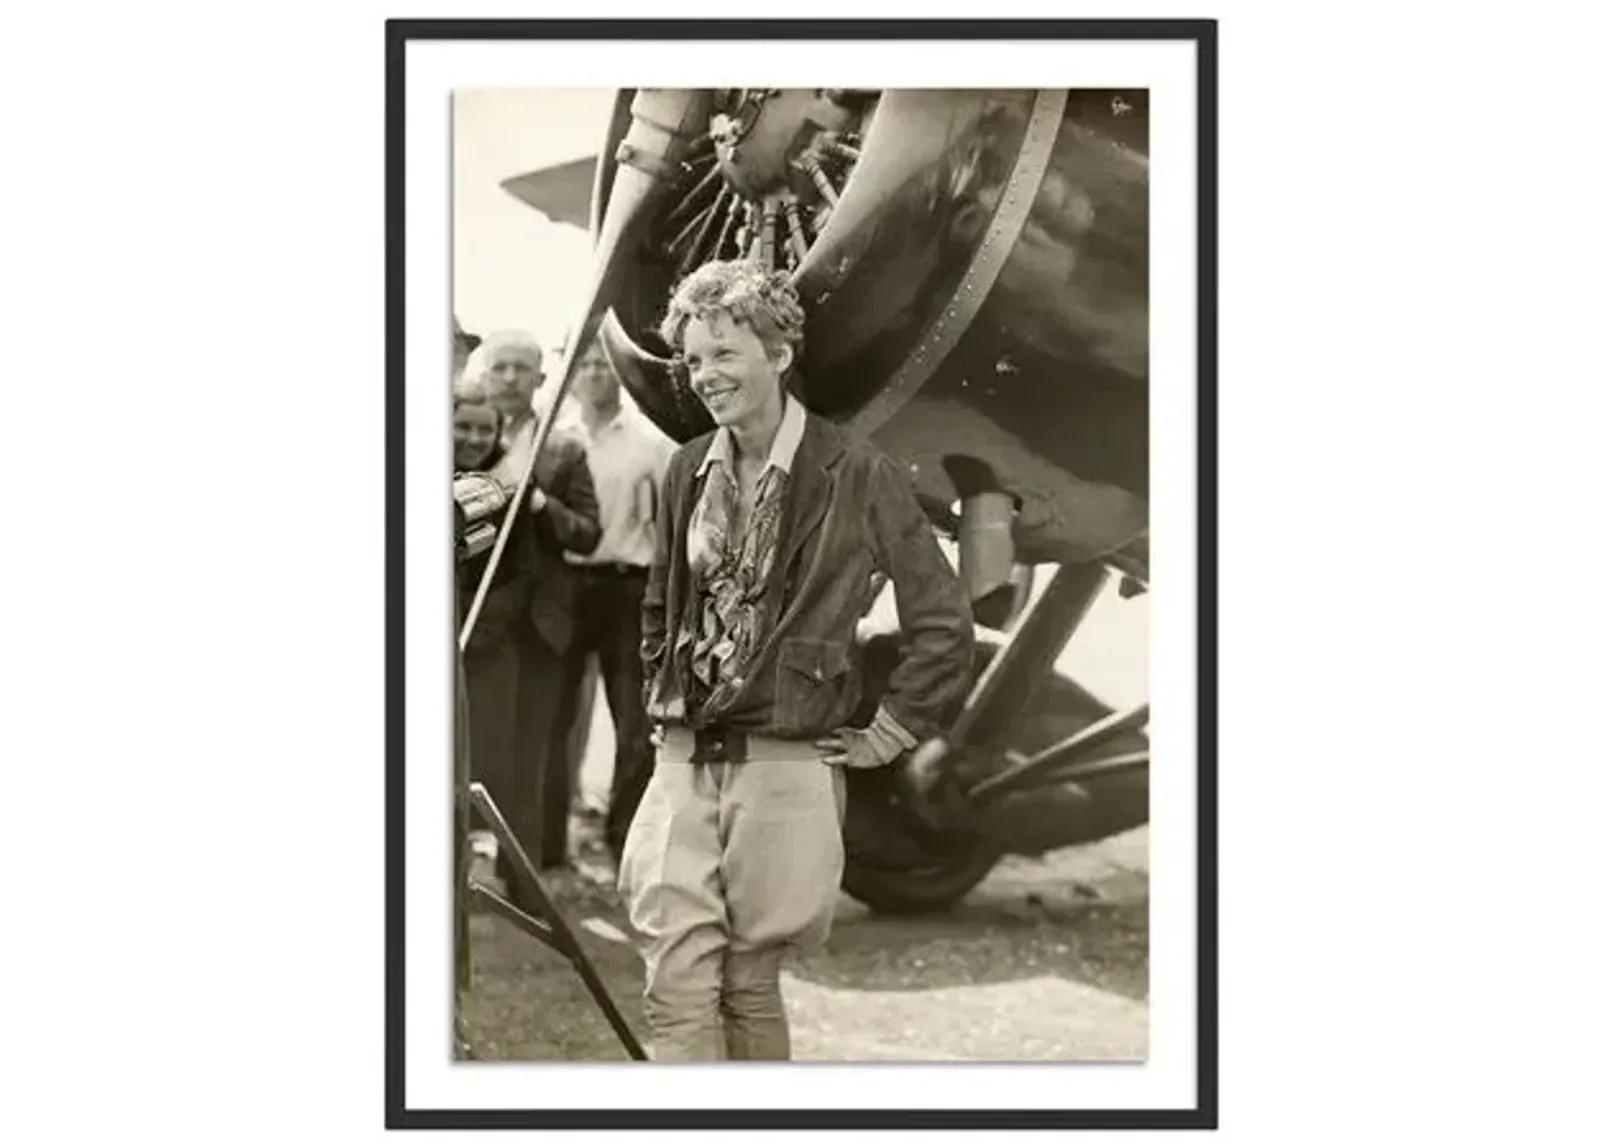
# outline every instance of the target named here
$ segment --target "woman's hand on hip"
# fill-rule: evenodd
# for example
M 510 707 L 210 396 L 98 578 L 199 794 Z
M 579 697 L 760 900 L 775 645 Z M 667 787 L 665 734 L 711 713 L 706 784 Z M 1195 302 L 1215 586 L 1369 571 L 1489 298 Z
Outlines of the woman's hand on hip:
M 822 761 L 829 765 L 863 769 L 877 768 L 890 764 L 903 752 L 901 747 L 891 740 L 859 729 L 844 727 L 832 734 L 816 740 L 815 745 L 824 752 Z

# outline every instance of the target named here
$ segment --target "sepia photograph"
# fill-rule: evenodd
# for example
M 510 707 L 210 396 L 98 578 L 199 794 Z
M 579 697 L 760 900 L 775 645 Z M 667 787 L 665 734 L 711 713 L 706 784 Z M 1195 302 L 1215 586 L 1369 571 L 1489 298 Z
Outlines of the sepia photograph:
M 712 24 L 642 29 L 390 22 L 391 147 L 397 108 L 409 143 L 426 98 L 428 208 L 413 193 L 422 149 L 391 150 L 390 212 L 403 201 L 405 278 L 390 285 L 405 423 L 398 464 L 404 530 L 403 689 L 391 696 L 391 997 L 406 993 L 391 1034 L 391 1115 L 418 1108 L 417 1056 L 458 1092 L 434 1108 L 545 1109 L 542 1125 L 759 1125 L 763 1109 L 803 1107 L 831 1126 L 951 1125 L 963 1111 L 1024 1112 L 1011 1126 L 1119 1123 L 1111 1106 L 1214 1116 L 1214 951 L 1214 742 L 1206 740 L 1204 528 L 1215 527 L 1202 410 L 1214 405 L 1198 217 L 1214 128 L 1202 113 L 1210 22 L 1050 22 L 1026 32 L 881 23 L 864 39 L 848 23 L 751 32 Z M 983 1065 L 984 1094 L 920 1092 L 901 1065 Z M 725 1091 L 758 1071 L 695 1064 L 803 1065 L 755 1094 Z M 882 56 L 890 36 L 930 41 L 918 76 Z M 487 1093 L 512 1064 L 530 1065 L 518 1104 Z M 1092 1065 L 1078 1082 L 998 1065 Z M 1137 1095 L 1159 1069 L 1184 1098 L 1166 1103 Z M 423 1019 L 414 1004 L 449 991 L 447 1020 Z M 611 83 L 551 81 L 554 61 Z M 419 736 L 412 697 L 427 690 L 434 710 Z M 419 47 L 465 52 L 429 70 Z
M 776 18 L 706 3 L 656 20 L 615 2 L 556 18 L 501 0 L 468 17 L 402 18 L 362 2 L 244 22 L 180 8 L 26 9 L 11 38 L 5 273 L 28 387 L 1 454 L 15 471 L 11 698 L 0 720 L 10 911 L 6 1139 L 111 1136 L 137 1118 L 169 1141 L 482 1132 L 711 1137 L 1223 1134 L 1241 1143 L 1568 1138 L 1582 1119 L 1595 974 L 1578 884 L 1595 859 L 1583 748 L 1547 710 L 1583 710 L 1600 623 L 1580 534 L 1596 465 L 1590 290 L 1600 179 L 1528 160 L 1568 155 L 1594 86 L 1590 41 L 1546 20 L 1458 20 L 1235 3 L 1194 18 L 1126 4 L 1127 18 L 1028 19 L 1026 3 L 887 19 L 854 2 Z M 1540 541 L 1509 620 L 1463 624 L 1501 598 L 1503 536 Z M 1561 792 L 1516 809 L 1500 773 L 1548 757 Z M 66 527 L 56 484 L 91 469 L 111 486 Z M 1483 195 L 1485 141 L 1516 142 L 1506 191 Z M 1510 905 L 1534 973 L 1514 963 L 1485 905 Z M 73 450 L 38 400 L 62 377 L 71 388 Z M 201 525 L 185 546 L 156 541 L 164 513 Z

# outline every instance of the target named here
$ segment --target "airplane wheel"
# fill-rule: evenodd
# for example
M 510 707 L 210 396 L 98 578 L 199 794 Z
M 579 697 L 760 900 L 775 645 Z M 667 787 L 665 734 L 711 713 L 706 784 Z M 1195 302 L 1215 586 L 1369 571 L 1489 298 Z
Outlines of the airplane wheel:
M 1001 849 L 980 836 L 930 830 L 899 804 L 890 775 L 880 771 L 851 771 L 844 831 L 846 851 L 843 887 L 849 895 L 879 913 L 901 915 L 932 913 L 948 909 L 978 885 L 1002 856 Z
M 950 859 L 946 864 L 913 869 L 878 868 L 847 859 L 843 886 L 849 895 L 879 913 L 891 915 L 916 915 L 946 910 L 963 898 L 985 878 L 998 860 L 999 854 L 974 850 L 964 857 Z

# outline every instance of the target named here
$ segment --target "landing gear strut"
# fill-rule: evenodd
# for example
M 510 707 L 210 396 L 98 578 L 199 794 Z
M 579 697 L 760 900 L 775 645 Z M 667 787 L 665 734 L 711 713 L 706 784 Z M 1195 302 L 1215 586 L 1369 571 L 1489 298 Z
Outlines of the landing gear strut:
M 534 914 L 524 911 L 480 883 L 472 882 L 469 888 L 472 896 L 494 913 L 563 956 L 574 968 L 632 1059 L 646 1060 L 646 1053 L 611 997 L 592 962 L 550 897 L 526 853 L 482 784 L 472 783 L 470 789 L 472 803 L 488 821 L 499 845 L 508 853 L 518 886 L 534 907 Z
M 1063 566 L 1025 612 L 1012 639 L 1004 647 L 979 642 L 979 678 L 947 736 L 925 742 L 891 772 L 852 772 L 846 823 L 846 891 L 875 910 L 887 913 L 927 912 L 948 907 L 976 887 L 1005 853 L 1036 854 L 1117 834 L 1147 821 L 1148 746 L 1144 731 L 1149 706 L 1118 713 L 1054 670 L 1054 663 L 1104 589 L 1111 572 L 1097 563 Z M 868 669 L 879 686 L 886 675 L 884 650 L 868 651 Z
M 470 781 L 470 752 L 464 667 L 458 655 L 457 671 L 455 757 L 455 860 L 453 940 L 456 998 L 454 1025 L 454 1052 L 456 1059 L 475 1060 L 463 1017 L 463 1002 L 472 985 L 469 904 L 474 901 L 560 954 L 575 968 L 590 994 L 633 1060 L 647 1060 L 645 1051 L 617 1007 L 591 961 L 550 896 L 528 856 L 483 784 Z M 529 913 L 469 877 L 472 858 L 469 836 L 471 813 L 475 807 L 495 836 L 501 851 L 509 856 L 513 878 L 534 911 Z

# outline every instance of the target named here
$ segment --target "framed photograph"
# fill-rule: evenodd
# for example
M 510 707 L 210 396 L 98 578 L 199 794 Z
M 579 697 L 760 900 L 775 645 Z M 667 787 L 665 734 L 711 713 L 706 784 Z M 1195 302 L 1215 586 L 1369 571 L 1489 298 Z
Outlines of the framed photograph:
M 387 1123 L 396 1128 L 1208 1128 L 1217 1125 L 1216 826 L 1216 21 L 389 21 L 387 33 Z

